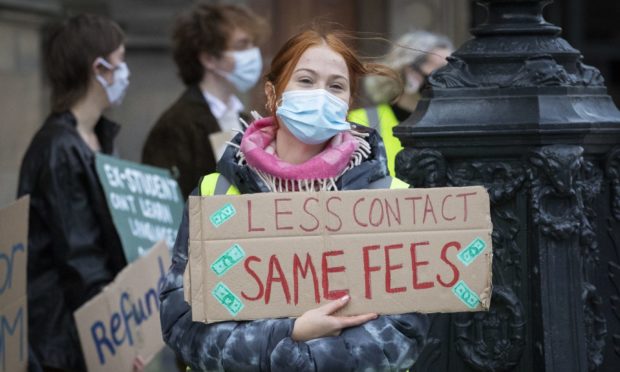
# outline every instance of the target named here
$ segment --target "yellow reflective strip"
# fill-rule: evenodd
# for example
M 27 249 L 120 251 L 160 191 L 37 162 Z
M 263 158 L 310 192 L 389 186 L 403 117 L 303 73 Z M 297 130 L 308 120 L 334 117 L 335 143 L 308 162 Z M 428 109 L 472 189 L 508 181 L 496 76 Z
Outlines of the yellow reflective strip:
M 380 124 L 380 133 L 383 140 L 386 151 L 389 172 L 391 176 L 395 176 L 395 157 L 403 148 L 398 138 L 393 135 L 393 128 L 399 124 L 399 123 L 391 107 L 387 104 L 382 104 L 378 106 L 378 113 Z
M 200 196 L 210 196 L 215 195 L 215 191 L 219 177 L 224 177 L 219 173 L 211 173 L 203 178 L 200 187 Z M 230 185 L 225 194 L 228 195 L 240 195 L 239 191 L 234 185 Z
M 200 195 L 203 196 L 209 196 L 214 195 L 217 180 L 220 175 L 219 173 L 211 173 L 203 178 L 201 183 L 200 186 Z
M 228 189 L 226 193 L 226 195 L 240 195 L 240 193 L 238 189 L 233 185 L 231 185 Z
M 392 181 L 390 187 L 390 189 L 404 189 L 409 188 L 409 184 L 395 177 L 392 177 Z
M 363 107 L 359 109 L 353 110 L 349 112 L 347 120 L 352 123 L 359 124 L 364 126 L 368 126 L 369 125 L 366 111 Z

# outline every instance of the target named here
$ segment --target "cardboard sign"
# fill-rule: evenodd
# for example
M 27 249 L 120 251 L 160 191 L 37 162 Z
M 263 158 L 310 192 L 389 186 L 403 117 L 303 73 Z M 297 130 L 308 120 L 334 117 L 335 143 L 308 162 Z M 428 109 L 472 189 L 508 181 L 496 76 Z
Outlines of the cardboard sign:
M 100 154 L 96 156 L 96 167 L 98 175 L 106 196 L 108 207 L 121 240 L 127 261 L 131 262 L 145 253 L 147 249 L 160 240 L 165 240 L 169 247 L 173 246 L 177 231 L 181 220 L 183 208 L 183 200 L 177 182 L 172 178 L 167 170 L 135 163 Z
M 353 300 L 341 311 L 344 316 L 372 312 L 391 314 L 414 312 L 452 312 L 488 310 L 491 292 L 492 232 L 488 194 L 483 187 L 383 190 L 305 193 L 266 193 L 236 196 L 189 197 L 190 224 L 189 269 L 186 273 L 186 299 L 192 305 L 193 320 L 209 322 L 297 316 L 326 302 L 349 294 Z
M 29 197 L 25 196 L 7 207 L 0 210 L 0 372 L 26 371 L 28 358 L 27 299 L 26 289 L 27 285 L 27 254 Z
M 165 243 L 159 242 L 146 255 L 141 257 L 121 271 L 113 282 L 98 295 L 78 309 L 74 314 L 82 348 L 89 371 L 108 371 L 131 372 L 134 359 L 138 355 L 142 356 L 147 364 L 164 345 L 161 334 L 159 311 L 159 288 L 163 280 L 170 261 L 168 250 Z
M 231 131 L 218 131 L 220 132 L 215 132 L 209 135 L 209 139 L 213 154 L 216 161 L 220 160 L 228 145 L 227 142 L 233 138 L 236 133 Z

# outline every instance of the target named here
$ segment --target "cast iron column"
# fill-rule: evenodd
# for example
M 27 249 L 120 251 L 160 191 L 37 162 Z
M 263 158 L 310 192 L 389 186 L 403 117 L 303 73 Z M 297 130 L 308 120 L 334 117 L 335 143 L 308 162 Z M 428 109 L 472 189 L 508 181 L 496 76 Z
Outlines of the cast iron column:
M 396 173 L 415 187 L 485 185 L 491 196 L 494 230 L 493 297 L 489 313 L 436 315 L 428 345 L 415 371 L 618 371 L 620 363 L 620 113 L 607 94 L 603 79 L 598 70 L 582 63 L 580 53 L 559 36 L 561 29 L 543 20 L 542 9 L 549 1 L 521 0 L 486 0 L 478 2 L 488 10 L 488 20 L 471 31 L 475 38 L 465 43 L 450 59 L 447 66 L 434 73 L 430 79 L 431 90 L 425 91 L 415 114 L 393 130 L 406 148 L 397 156 Z

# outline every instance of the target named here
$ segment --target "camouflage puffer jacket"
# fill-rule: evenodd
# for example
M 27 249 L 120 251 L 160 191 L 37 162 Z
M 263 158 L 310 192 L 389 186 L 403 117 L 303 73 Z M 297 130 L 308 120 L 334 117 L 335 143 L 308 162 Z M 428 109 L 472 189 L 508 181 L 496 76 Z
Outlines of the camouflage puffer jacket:
M 429 326 L 427 315 L 415 313 L 379 317 L 362 325 L 345 329 L 339 336 L 314 339 L 306 342 L 295 342 L 291 337 L 295 319 L 268 319 L 245 322 L 226 322 L 207 324 L 192 321 L 191 309 L 183 296 L 183 275 L 188 261 L 188 215 L 186 207 L 175 245 L 171 268 L 161 289 L 161 321 L 164 340 L 193 370 L 218 371 L 385 371 L 405 370 L 413 366 L 424 345 Z M 354 130 L 367 132 L 372 152 L 363 162 L 340 177 L 337 182 L 339 190 L 349 190 L 364 189 L 372 182 L 388 175 L 385 153 L 381 140 L 374 130 L 357 126 Z M 235 155 L 238 150 L 230 145 L 218 165 L 218 171 L 243 193 L 266 192 L 266 186 L 247 166 L 239 165 Z M 242 135 L 238 135 L 233 141 L 239 143 Z

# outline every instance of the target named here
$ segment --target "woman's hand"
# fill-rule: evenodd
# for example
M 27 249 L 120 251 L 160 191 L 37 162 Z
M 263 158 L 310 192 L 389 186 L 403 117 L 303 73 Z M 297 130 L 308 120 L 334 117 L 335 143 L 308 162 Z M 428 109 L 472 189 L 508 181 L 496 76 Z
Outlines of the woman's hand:
M 143 372 L 145 368 L 145 363 L 143 358 L 139 355 L 134 359 L 133 364 L 133 372 Z
M 327 336 L 338 336 L 342 329 L 362 324 L 370 320 L 376 319 L 378 315 L 375 313 L 371 313 L 354 316 L 336 316 L 330 315 L 347 305 L 350 299 L 350 295 L 345 295 L 344 297 L 326 304 L 320 307 L 307 311 L 295 320 L 293 331 L 291 336 L 294 341 L 304 341 Z

